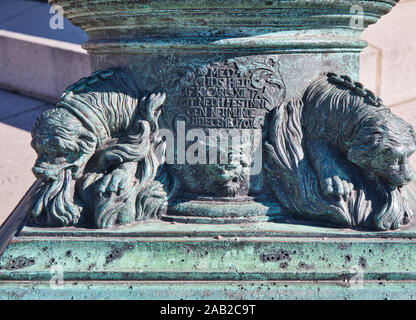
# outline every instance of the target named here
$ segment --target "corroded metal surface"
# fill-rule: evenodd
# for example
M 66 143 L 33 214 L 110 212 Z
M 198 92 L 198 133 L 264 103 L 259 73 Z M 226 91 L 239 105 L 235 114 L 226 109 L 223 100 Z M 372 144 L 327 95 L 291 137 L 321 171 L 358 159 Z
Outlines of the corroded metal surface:
M 191 281 L 187 282 L 179 281 L 165 281 L 161 282 L 153 281 L 127 281 L 123 283 L 108 281 L 93 282 L 68 282 L 66 286 L 61 289 L 51 292 L 49 282 L 28 283 L 16 282 L 4 282 L 0 294 L 0 299 L 12 300 L 17 299 L 23 299 L 92 300 L 167 300 L 171 299 L 202 300 L 319 300 L 327 299 L 332 300 L 395 300 L 416 299 L 415 288 L 416 284 L 412 281 L 401 282 L 391 281 L 376 281 L 368 282 L 360 288 L 351 287 L 347 282 L 339 281 L 335 283 L 329 282 L 310 282 L 296 281 L 292 282 L 260 281 L 219 281 L 205 282 Z
M 10 240 L 29 215 L 31 227 L 25 227 L 11 241 L 0 258 L 0 298 L 176 298 L 302 299 L 307 298 L 414 298 L 416 274 L 416 226 L 410 222 L 415 204 L 414 185 L 410 184 L 407 196 L 404 187 L 413 177 L 406 158 L 415 150 L 415 131 L 403 121 L 391 115 L 380 99 L 357 82 L 359 53 L 366 43 L 360 39 L 360 32 L 389 11 L 398 1 L 318 0 L 247 1 L 187 0 L 183 1 L 51 0 L 50 4 L 61 6 L 67 18 L 87 32 L 90 40 L 83 46 L 91 55 L 94 73 L 71 86 L 64 92 L 56 108 L 41 116 L 33 131 L 33 145 L 39 155 L 34 170 L 40 180 L 17 208 L 2 230 L 3 243 Z M 200 149 L 192 143 L 212 129 L 250 133 L 232 150 L 216 145 L 215 154 L 223 152 L 231 163 L 202 162 L 195 155 Z M 59 291 L 52 291 L 51 272 L 60 267 L 65 285 Z M 260 169 L 254 174 L 257 150 L 263 147 Z M 352 6 L 361 7 L 360 24 L 351 25 L 356 16 Z M 164 130 L 173 132 L 171 141 L 158 134 Z M 183 162 L 189 151 L 192 161 Z M 181 144 L 187 151 L 168 144 Z M 331 228 L 327 223 L 349 229 Z
M 409 223 L 413 215 L 404 187 L 414 176 L 407 159 L 415 150 L 415 131 L 406 122 L 391 114 L 380 98 L 356 81 L 361 31 L 391 9 L 397 1 L 234 1 L 223 3 L 215 1 L 126 1 L 76 1 L 56 0 L 51 5 L 60 5 L 68 19 L 87 31 L 90 40 L 86 45 L 95 64 L 93 69 L 113 67 L 102 71 L 97 71 L 67 88 L 54 109 L 45 113 L 37 120 L 32 133 L 32 145 L 39 156 L 33 170 L 43 184 L 32 194 L 32 205 L 27 207 L 31 226 L 111 228 L 155 218 L 184 223 L 240 223 L 266 221 L 280 222 L 288 216 L 353 228 L 362 227 L 382 231 L 399 228 Z M 99 43 L 101 50 L 93 50 L 92 43 Z
M 95 234 L 86 230 L 52 230 L 48 232 L 31 228 L 24 230 L 20 236 L 11 242 L 0 260 L 0 279 L 5 280 L 45 280 L 50 279 L 49 269 L 56 264 L 62 266 L 66 280 L 154 280 L 158 279 L 175 280 L 336 280 L 342 277 L 351 277 L 355 268 L 362 268 L 364 280 L 386 279 L 391 280 L 415 280 L 416 271 L 413 267 L 416 262 L 415 248 L 416 242 L 415 226 L 404 232 L 393 232 L 386 234 L 373 233 L 372 239 L 369 234 L 357 232 L 349 235 L 341 231 L 335 231 L 331 235 L 322 227 L 298 227 L 288 231 L 286 226 L 271 228 L 266 224 L 254 226 L 244 225 L 212 226 L 205 231 L 198 231 L 198 225 L 188 226 L 187 235 L 179 231 L 184 225 L 174 226 L 171 230 L 161 233 L 156 230 L 168 223 L 146 223 L 147 230 L 124 230 L 119 233 Z
M 38 297 L 48 299 L 76 297 L 81 296 L 92 299 L 119 298 L 142 299 L 239 299 L 304 299 L 307 294 L 309 299 L 355 299 L 414 298 L 416 274 L 416 234 L 414 225 L 405 231 L 378 233 L 354 232 L 353 237 L 343 230 L 333 230 L 331 235 L 326 228 L 283 225 L 270 230 L 266 225 L 249 225 L 205 226 L 208 230 L 198 231 L 199 225 L 189 226 L 188 235 L 183 235 L 183 224 L 146 223 L 144 230 L 130 229 L 105 234 L 98 231 L 78 230 L 71 228 L 63 230 L 45 230 L 25 228 L 20 236 L 12 241 L 0 259 L 0 298 L 17 299 Z M 58 265 L 63 269 L 63 286 L 57 290 L 50 290 L 50 282 Z M 161 235 L 158 230 L 165 225 L 169 225 Z
M 184 1 L 116 1 L 112 0 L 90 1 L 53 0 L 49 3 L 62 6 L 68 19 L 74 24 L 84 29 L 89 34 L 89 41 L 83 46 L 91 53 L 97 54 L 112 53 L 159 53 L 168 52 L 173 53 L 244 52 L 280 53 L 331 52 L 358 52 L 365 46 L 365 42 L 359 39 L 360 29 L 344 28 L 349 25 L 352 18 L 351 5 L 360 5 L 363 9 L 364 27 L 376 22 L 381 16 L 389 12 L 398 1 L 393 0 L 383 1 L 352 1 L 348 0 L 330 1 L 321 0 L 305 1 L 288 0 L 270 1 L 263 0 L 245 1 L 190 0 Z

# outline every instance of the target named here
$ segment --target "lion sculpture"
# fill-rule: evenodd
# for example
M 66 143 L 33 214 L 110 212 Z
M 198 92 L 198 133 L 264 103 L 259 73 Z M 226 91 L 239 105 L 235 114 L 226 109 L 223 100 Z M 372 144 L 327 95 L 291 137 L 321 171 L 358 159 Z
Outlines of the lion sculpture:
M 406 186 L 413 178 L 414 174 L 409 164 L 408 158 L 416 149 L 416 133 L 410 125 L 395 115 L 370 91 L 348 77 L 330 73 L 322 76 L 307 88 L 302 98 L 282 105 L 268 114 L 268 125 L 264 143 L 266 179 L 277 202 L 297 218 L 322 222 L 350 228 L 358 227 L 379 230 L 396 229 L 412 220 L 412 212 L 406 199 Z M 93 226 L 97 228 L 109 228 L 147 219 L 159 218 L 167 211 L 168 200 L 176 186 L 162 169 L 166 146 L 159 134 L 158 120 L 161 106 L 165 100 L 165 94 L 142 95 L 127 72 L 117 69 L 98 72 L 77 82 L 65 91 L 56 107 L 41 114 L 32 131 L 32 144 L 38 155 L 33 171 L 40 181 L 40 185 L 31 196 L 29 225 L 39 226 Z M 240 183 L 239 176 L 230 176 L 235 170 L 244 173 L 244 163 L 239 166 L 233 163 L 230 167 L 224 167 L 222 184 L 226 184 L 228 196 L 235 196 L 235 185 Z
M 140 94 L 130 76 L 124 71 L 116 69 L 96 72 L 89 77 L 82 79 L 65 90 L 55 108 L 48 110 L 39 116 L 32 131 L 32 147 L 36 150 L 38 157 L 32 172 L 43 182 L 32 197 L 30 225 L 53 226 L 94 226 L 98 228 L 109 228 L 115 225 L 124 225 L 144 219 L 157 218 L 167 210 L 167 196 L 161 184 L 155 179 L 164 156 L 158 158 L 156 152 L 159 146 L 163 150 L 163 143 L 159 136 L 158 119 L 160 113 L 159 109 L 165 99 L 165 94 L 153 94 L 147 97 Z
M 408 160 L 410 155 L 416 150 L 416 135 L 412 126 L 393 114 L 371 91 L 367 90 L 359 83 L 353 81 L 348 77 L 329 73 L 322 76 L 308 87 L 301 100 L 292 101 L 275 109 L 271 115 L 267 143 L 265 141 L 266 173 L 274 195 L 285 208 L 298 218 L 330 223 L 345 227 L 358 227 L 379 230 L 388 230 L 395 229 L 410 222 L 412 214 L 407 202 L 404 186 L 412 180 L 414 174 Z

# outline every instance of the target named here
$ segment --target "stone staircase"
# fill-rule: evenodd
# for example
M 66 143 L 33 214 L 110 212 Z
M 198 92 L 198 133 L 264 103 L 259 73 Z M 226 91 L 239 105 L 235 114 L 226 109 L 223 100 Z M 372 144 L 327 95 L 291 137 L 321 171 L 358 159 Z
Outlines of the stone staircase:
M 81 49 L 81 43 L 87 40 L 87 35 L 79 28 L 74 26 L 64 18 L 62 25 L 63 29 L 51 29 L 50 22 L 55 13 L 50 13 L 50 6 L 46 2 L 22 0 L 2 0 L 0 5 L 0 88 L 54 103 L 65 88 L 80 78 L 90 74 L 90 67 L 89 58 L 85 50 Z

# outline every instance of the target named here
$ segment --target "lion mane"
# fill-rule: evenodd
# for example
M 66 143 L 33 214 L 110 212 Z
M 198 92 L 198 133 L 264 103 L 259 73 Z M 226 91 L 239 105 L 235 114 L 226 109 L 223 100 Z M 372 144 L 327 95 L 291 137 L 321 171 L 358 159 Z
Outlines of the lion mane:
M 156 179 L 161 162 L 155 152 L 163 143 L 159 135 L 158 118 L 160 114 L 159 106 L 144 103 L 145 99 L 136 88 L 132 79 L 126 71 L 115 69 L 95 72 L 90 77 L 82 79 L 65 90 L 55 108 L 48 110 L 39 116 L 32 131 L 32 145 L 39 156 L 32 171 L 42 182 L 32 199 L 30 225 L 63 226 L 87 225 L 93 220 L 96 228 L 108 228 L 116 224 L 126 224 L 145 219 L 159 217 L 167 209 L 167 198 L 162 186 Z M 134 185 L 119 194 L 102 194 L 96 191 L 96 185 L 104 175 L 109 173 L 124 163 L 138 163 L 134 179 Z
M 410 181 L 410 178 L 397 177 L 405 182 L 392 183 L 387 171 L 376 170 L 372 164 L 376 158 L 382 157 L 382 150 L 395 146 L 402 146 L 405 150 L 414 150 L 416 133 L 408 123 L 392 114 L 382 101 L 359 83 L 353 81 L 348 77 L 329 73 L 322 76 L 308 87 L 301 100 L 295 100 L 274 109 L 271 115 L 267 141 L 265 143 L 266 173 L 274 195 L 284 207 L 294 215 L 302 219 L 320 221 L 347 227 L 362 227 L 379 230 L 397 229 L 403 224 L 408 223 L 412 215 L 406 200 L 406 194 L 403 185 Z M 319 185 L 319 174 L 312 165 L 307 146 L 308 139 L 315 139 L 329 146 L 331 153 L 326 165 L 336 162 L 347 172 L 354 188 L 348 197 L 330 198 L 323 195 Z M 411 171 L 410 167 L 405 170 Z

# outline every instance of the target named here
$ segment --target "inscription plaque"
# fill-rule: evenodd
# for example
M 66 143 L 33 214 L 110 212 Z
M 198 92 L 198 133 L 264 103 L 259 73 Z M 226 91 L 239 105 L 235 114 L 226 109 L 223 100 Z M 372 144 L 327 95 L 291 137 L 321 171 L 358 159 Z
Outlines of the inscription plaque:
M 198 215 L 225 217 L 235 215 L 232 203 L 238 201 L 240 205 L 237 216 L 242 217 L 262 215 L 266 212 L 277 212 L 255 202 L 250 193 L 250 176 L 261 172 L 261 164 L 258 172 L 254 172 L 255 152 L 261 152 L 261 132 L 267 113 L 282 103 L 285 97 L 285 86 L 280 73 L 277 56 L 251 56 L 234 58 L 223 61 L 181 69 L 181 75 L 178 79 L 177 119 L 183 120 L 187 127 L 185 148 L 201 149 L 195 147 L 199 142 L 202 148 L 206 148 L 207 161 L 203 163 L 188 163 L 184 165 L 177 164 L 172 166 L 174 175 L 184 192 L 176 196 L 176 203 L 171 204 L 168 214 L 181 216 Z M 196 128 L 210 138 L 205 141 L 199 141 L 202 134 L 198 137 L 198 141 L 188 139 L 189 131 Z M 229 147 L 223 148 L 222 144 L 216 145 L 217 137 L 212 138 L 212 132 L 218 133 L 221 139 L 226 138 Z M 218 162 L 212 162 L 211 150 L 219 153 Z M 214 147 L 210 144 L 214 140 Z M 241 136 L 240 140 L 234 139 Z
M 252 58 L 243 57 L 196 68 L 195 70 L 188 70 L 182 80 L 180 104 L 186 109 L 185 115 L 186 123 L 192 127 L 207 128 L 217 128 L 258 129 L 263 126 L 266 113 L 278 105 L 284 96 L 284 85 L 280 75 L 278 61 L 274 58 L 268 58 L 264 60 L 256 60 Z

